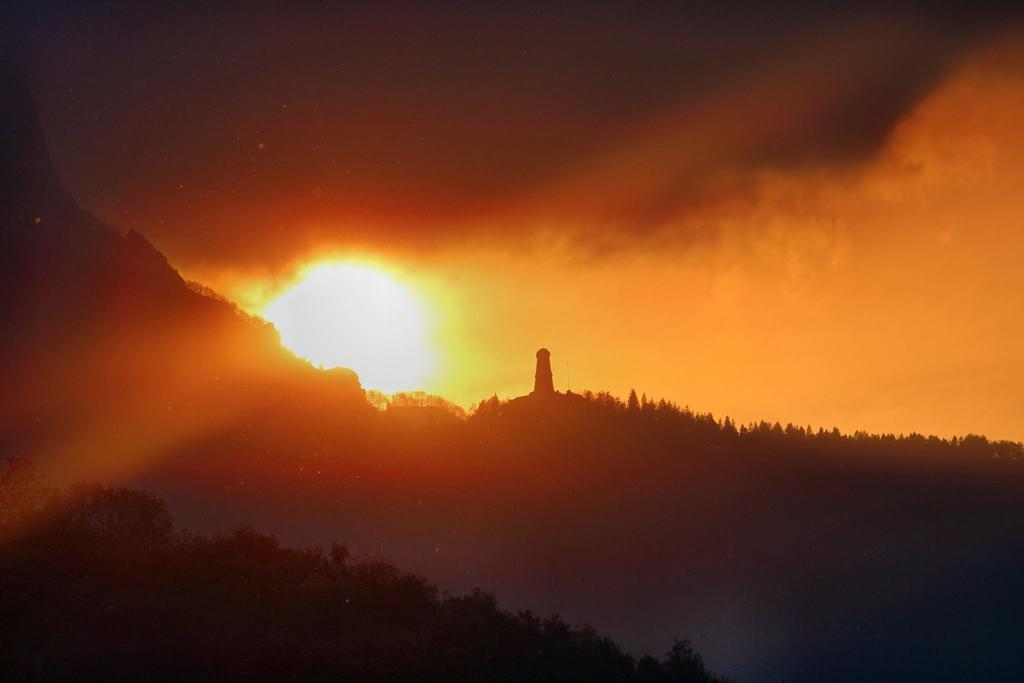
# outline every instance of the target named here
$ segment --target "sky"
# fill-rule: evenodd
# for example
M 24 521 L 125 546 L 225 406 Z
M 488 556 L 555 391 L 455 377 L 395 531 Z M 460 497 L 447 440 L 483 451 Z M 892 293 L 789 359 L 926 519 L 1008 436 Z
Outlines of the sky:
M 14 3 L 4 21 L 9 43 L 29 74 L 56 166 L 78 201 L 106 223 L 145 234 L 185 277 L 205 283 L 258 314 L 310 265 L 330 260 L 377 264 L 427 300 L 439 363 L 422 388 L 462 403 L 529 392 L 536 347 L 551 348 L 556 388 L 645 392 L 743 422 L 762 419 L 855 430 L 964 434 L 1024 440 L 1024 282 L 1021 278 L 1024 167 L 1024 38 L 1018 14 L 990 3 L 981 9 L 937 10 L 931 4 L 797 3 L 782 11 L 762 3 L 692 3 L 685 6 L 575 5 L 352 4 L 345 7 L 264 3 L 135 7 L 128 3 Z

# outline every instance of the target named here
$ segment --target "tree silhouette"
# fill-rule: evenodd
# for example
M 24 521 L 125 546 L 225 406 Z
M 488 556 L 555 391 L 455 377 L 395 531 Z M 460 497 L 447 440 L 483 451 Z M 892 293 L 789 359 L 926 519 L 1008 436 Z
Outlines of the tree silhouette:
M 631 389 L 627 401 L 626 408 L 629 412 L 634 413 L 640 410 L 640 403 L 635 389 Z
M 640 665 L 611 641 L 586 626 L 571 627 L 557 617 L 540 618 L 529 612 L 510 613 L 499 608 L 495 596 L 478 590 L 463 597 L 441 596 L 435 585 L 372 557 L 354 560 L 345 545 L 333 544 L 329 553 L 281 547 L 277 539 L 246 524 L 210 538 L 175 531 L 164 502 L 144 492 L 80 485 L 47 498 L 25 494 L 40 486 L 28 460 L 19 459 L 8 463 L 0 482 L 2 501 L 21 500 L 24 515 L 43 515 L 47 522 L 1 546 L 0 637 L 0 676 L 7 680 L 41 679 L 154 680 L 202 679 L 421 681 L 691 681 L 697 656 L 688 650 L 661 663 L 647 658 Z

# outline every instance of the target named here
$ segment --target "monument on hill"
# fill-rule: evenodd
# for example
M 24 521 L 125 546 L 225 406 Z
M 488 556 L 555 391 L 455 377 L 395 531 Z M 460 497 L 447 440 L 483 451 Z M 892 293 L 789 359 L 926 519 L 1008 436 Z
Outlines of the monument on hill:
M 536 365 L 534 389 L 531 395 L 552 395 L 555 393 L 553 383 L 553 376 L 550 361 L 550 352 L 545 348 L 541 348 L 536 353 Z

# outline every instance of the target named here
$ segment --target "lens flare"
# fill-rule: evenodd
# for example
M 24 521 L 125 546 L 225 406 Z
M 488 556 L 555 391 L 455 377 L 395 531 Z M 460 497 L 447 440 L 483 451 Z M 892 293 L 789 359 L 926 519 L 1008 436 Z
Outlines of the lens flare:
M 346 263 L 318 265 L 312 268 L 295 284 L 265 306 L 261 314 L 278 328 L 283 346 L 321 368 L 346 367 L 357 372 L 364 387 L 387 392 L 421 389 L 435 369 L 436 361 L 429 334 L 429 318 L 425 304 L 410 288 L 391 275 L 373 266 Z

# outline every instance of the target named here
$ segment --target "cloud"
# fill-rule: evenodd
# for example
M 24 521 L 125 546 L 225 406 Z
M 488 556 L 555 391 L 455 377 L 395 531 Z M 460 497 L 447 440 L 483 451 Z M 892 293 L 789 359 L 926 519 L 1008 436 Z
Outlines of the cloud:
M 59 3 L 23 30 L 56 163 L 81 202 L 108 223 L 143 231 L 179 265 L 193 271 L 287 265 L 320 249 L 341 247 L 425 253 L 474 241 L 520 250 L 547 233 L 575 240 L 593 255 L 629 248 L 685 246 L 710 235 L 692 216 L 749 190 L 751 175 L 763 169 L 858 165 L 873 156 L 896 121 L 939 81 L 963 50 L 988 36 L 997 15 L 927 9 L 791 8 L 783 12 L 745 3 L 708 10 L 683 7 L 524 12 L 512 8 L 425 12 L 406 7 L 279 11 L 263 5 L 184 12 L 102 12 L 64 7 Z
M 708 237 L 696 240 L 667 222 L 640 244 L 617 245 L 614 252 L 582 259 L 573 240 L 550 241 L 548 249 L 510 253 L 487 243 L 452 251 L 430 266 L 458 296 L 445 344 L 454 359 L 436 390 L 466 403 L 491 393 L 515 395 L 529 391 L 529 351 L 542 345 L 552 349 L 557 386 L 564 387 L 568 360 L 575 388 L 609 389 L 623 396 L 632 388 L 744 421 L 766 419 L 854 430 L 959 434 L 976 431 L 997 438 L 1024 438 L 1018 411 L 1024 378 L 1019 349 L 1024 347 L 1024 323 L 1015 313 L 1024 297 L 1024 284 L 1017 274 L 1024 249 L 1018 189 L 1024 182 L 1024 56 L 1018 34 L 1009 34 L 963 60 L 897 122 L 870 159 L 857 163 L 750 166 L 729 176 L 742 179 L 742 193 L 726 182 L 715 200 L 687 207 L 685 220 L 706 230 Z

